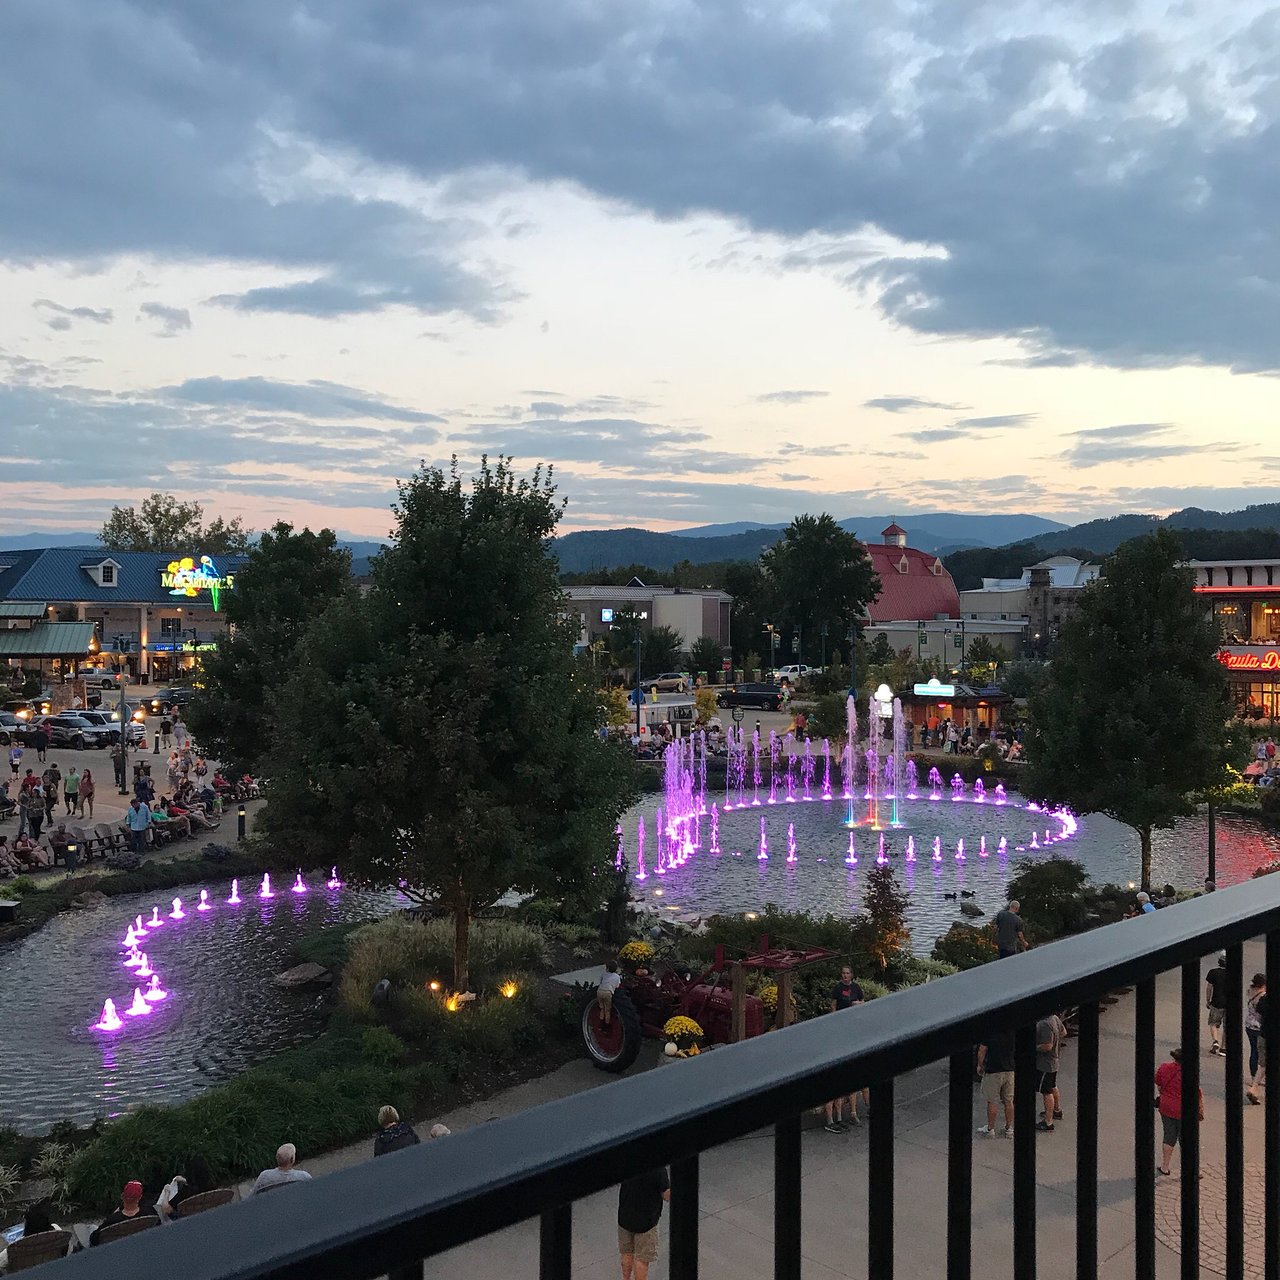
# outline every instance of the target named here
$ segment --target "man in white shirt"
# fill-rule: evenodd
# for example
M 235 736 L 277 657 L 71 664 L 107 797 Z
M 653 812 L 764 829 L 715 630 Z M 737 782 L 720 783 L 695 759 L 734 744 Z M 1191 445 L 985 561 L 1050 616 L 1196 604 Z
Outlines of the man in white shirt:
M 312 1180 L 310 1173 L 295 1168 L 296 1158 L 296 1146 L 291 1143 L 285 1143 L 277 1149 L 277 1164 L 275 1168 L 266 1170 L 259 1174 L 249 1194 L 255 1195 L 286 1184 Z

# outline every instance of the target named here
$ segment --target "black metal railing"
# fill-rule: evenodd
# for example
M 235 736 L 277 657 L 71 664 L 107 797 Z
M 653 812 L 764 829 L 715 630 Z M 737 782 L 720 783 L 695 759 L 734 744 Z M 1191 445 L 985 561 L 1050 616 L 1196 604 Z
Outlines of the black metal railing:
M 1244 942 L 1264 936 L 1269 987 L 1280 995 L 1280 876 L 1265 878 L 917 988 L 682 1063 L 678 1071 L 650 1071 L 317 1180 L 69 1258 L 56 1274 L 95 1280 L 183 1277 L 187 1280 L 360 1280 L 385 1274 L 420 1275 L 422 1260 L 532 1217 L 541 1217 L 540 1280 L 570 1280 L 573 1202 L 650 1167 L 671 1166 L 670 1267 L 673 1280 L 696 1280 L 699 1266 L 699 1156 L 726 1141 L 772 1126 L 774 1151 L 774 1274 L 780 1280 L 801 1276 L 801 1119 L 806 1110 L 850 1090 L 852 1082 L 871 1081 L 867 1275 L 882 1280 L 894 1276 L 894 1078 L 933 1061 L 950 1058 L 945 1274 L 953 1280 L 972 1275 L 971 1046 L 982 1034 L 1015 1030 L 1016 1081 L 1013 1156 L 1013 1273 L 1020 1280 L 1036 1276 L 1035 1020 L 1050 1010 L 1079 1008 L 1075 1230 L 1077 1276 L 1092 1277 L 1098 1270 L 1099 1003 L 1117 987 L 1136 985 L 1133 1079 L 1134 1267 L 1140 1280 L 1156 1276 L 1154 1078 L 1157 975 L 1181 969 L 1181 1035 L 1184 1047 L 1181 1206 L 1181 1275 L 1200 1275 L 1198 1086 L 1204 956 L 1226 949 L 1229 982 L 1225 1111 L 1227 1277 L 1242 1280 L 1245 1264 L 1242 1007 Z M 1280 1280 L 1280 1087 L 1266 1090 L 1264 1280 Z M 1280 1045 L 1280 1009 L 1268 1002 L 1267 1042 Z

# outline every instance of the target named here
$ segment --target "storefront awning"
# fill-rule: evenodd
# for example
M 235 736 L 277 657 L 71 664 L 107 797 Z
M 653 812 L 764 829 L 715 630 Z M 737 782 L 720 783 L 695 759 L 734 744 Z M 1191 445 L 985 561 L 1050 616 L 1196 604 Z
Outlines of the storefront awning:
M 19 658 L 51 659 L 56 658 L 80 658 L 89 655 L 95 636 L 94 624 L 86 622 L 40 622 L 27 629 L 0 630 L 0 660 Z

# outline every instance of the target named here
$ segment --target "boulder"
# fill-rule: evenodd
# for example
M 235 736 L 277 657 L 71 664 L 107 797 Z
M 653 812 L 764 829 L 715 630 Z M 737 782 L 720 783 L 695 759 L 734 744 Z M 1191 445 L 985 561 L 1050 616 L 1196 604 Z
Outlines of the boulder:
M 296 966 L 275 976 L 274 984 L 282 988 L 297 989 L 312 986 L 329 986 L 333 980 L 333 974 L 323 966 L 314 962 L 307 962 Z
M 972 917 L 979 917 L 985 914 L 983 910 L 973 902 L 965 901 L 960 904 L 960 911 L 966 915 Z
M 107 901 L 106 895 L 97 891 L 85 891 L 71 899 L 70 904 L 71 908 L 81 910 L 93 908 Z

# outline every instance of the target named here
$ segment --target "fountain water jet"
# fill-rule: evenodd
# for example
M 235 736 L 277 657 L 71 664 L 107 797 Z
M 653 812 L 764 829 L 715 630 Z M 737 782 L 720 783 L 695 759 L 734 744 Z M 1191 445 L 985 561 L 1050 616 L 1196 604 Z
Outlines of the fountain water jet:
M 307 887 L 303 881 L 302 874 L 299 868 L 294 884 L 291 887 L 291 891 L 297 894 L 303 894 L 307 892 Z
M 161 926 L 163 922 L 159 916 L 158 906 L 154 906 L 152 919 L 147 924 L 147 929 L 152 930 Z
M 878 852 L 876 860 L 877 864 L 882 866 L 886 864 L 888 860 L 885 847 L 885 838 L 882 831 L 879 838 Z
M 854 833 L 850 830 L 849 839 L 849 844 L 847 854 L 845 860 L 848 865 L 853 866 L 857 865 L 858 860 L 857 858 Z
M 264 873 L 258 895 L 260 899 L 272 899 L 275 895 L 271 888 L 269 873 Z
M 169 914 L 169 918 L 176 921 L 186 918 L 186 914 L 182 908 L 182 899 L 176 896 L 172 901 L 172 909 Z
M 200 889 L 200 898 L 197 910 L 201 912 L 206 912 L 212 909 L 208 899 L 208 891 L 205 889 Z
M 914 862 L 916 859 L 914 837 L 909 835 L 907 842 L 905 857 L 906 862 Z
M 231 893 L 226 902 L 233 905 L 239 904 L 242 900 L 239 894 L 238 879 L 233 879 Z
M 141 989 L 135 988 L 132 1004 L 126 1011 L 126 1016 L 132 1017 L 145 1016 L 152 1014 L 152 1009 L 143 995 Z
M 144 999 L 149 1002 L 158 1002 L 167 999 L 169 993 L 161 987 L 158 975 L 153 974 L 151 978 L 148 990 L 144 994 Z
M 143 962 L 143 957 L 136 947 L 131 949 L 130 953 L 123 963 L 125 967 L 132 968 L 138 968 Z
M 956 849 L 954 857 L 956 861 L 962 862 L 966 860 L 965 855 L 963 838 L 960 838 L 957 843 Z
M 760 839 L 758 856 L 758 860 L 767 860 L 768 856 L 768 850 L 765 819 L 761 815 L 760 822 Z
M 997 783 L 995 790 L 995 803 L 998 805 L 1003 805 L 1007 803 L 1007 799 L 1005 789 L 1003 783 Z
M 342 882 L 338 876 L 336 866 L 331 866 L 331 874 L 326 883 L 326 887 L 332 890 L 344 887 Z
M 794 824 L 789 823 L 788 827 L 787 848 L 788 846 L 787 862 L 793 864 L 797 861 L 796 844 L 794 829 Z
M 147 955 L 144 951 L 141 958 L 141 963 L 136 969 L 136 975 L 139 977 L 150 977 L 154 971 L 150 967 Z
M 117 1012 L 114 1002 L 111 998 L 106 998 L 99 1021 L 93 1025 L 93 1029 L 103 1031 L 113 1031 L 118 1030 L 124 1025 Z
M 928 782 L 930 789 L 930 801 L 937 801 L 941 799 L 942 778 L 938 768 L 935 766 L 930 768 L 928 775 Z
M 935 836 L 933 842 L 933 851 L 932 860 L 935 862 L 941 862 L 941 842 L 940 837 Z

